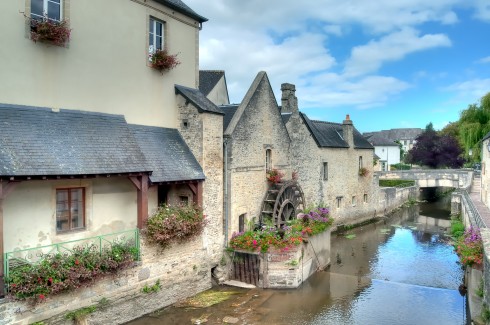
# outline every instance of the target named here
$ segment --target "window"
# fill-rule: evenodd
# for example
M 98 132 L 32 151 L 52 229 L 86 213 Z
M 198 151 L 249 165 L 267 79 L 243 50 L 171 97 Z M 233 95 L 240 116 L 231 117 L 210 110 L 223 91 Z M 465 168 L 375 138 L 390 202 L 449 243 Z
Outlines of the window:
M 323 165 L 323 178 L 324 180 L 328 180 L 328 162 L 324 162 Z
M 42 20 L 47 17 L 49 20 L 58 21 L 62 21 L 62 0 L 31 0 L 31 19 Z
M 153 19 L 155 18 L 150 18 L 149 29 L 149 53 L 151 54 L 155 52 L 157 50 L 163 50 L 164 40 L 164 26 L 163 22 Z
M 363 166 L 363 161 L 362 156 L 359 156 L 359 168 L 360 170 Z
M 272 170 L 272 151 L 271 149 L 267 149 L 266 152 L 266 161 L 265 163 L 266 167 L 266 171 Z
M 356 206 L 356 196 L 352 196 L 352 203 L 351 201 L 352 206 Z
M 187 196 L 179 196 L 179 204 L 182 206 L 189 206 L 189 197 Z
M 245 230 L 245 214 L 243 214 L 239 216 L 239 232 L 244 232 Z
M 364 203 L 367 203 L 368 201 L 368 195 L 366 194 L 364 194 Z
M 84 188 L 69 188 L 65 189 L 56 189 L 56 224 L 57 232 L 61 232 L 79 229 L 83 229 L 85 226 L 85 192 Z
M 340 208 L 341 207 L 342 197 L 343 196 L 338 196 L 340 197 L 336 197 L 337 203 L 337 208 Z

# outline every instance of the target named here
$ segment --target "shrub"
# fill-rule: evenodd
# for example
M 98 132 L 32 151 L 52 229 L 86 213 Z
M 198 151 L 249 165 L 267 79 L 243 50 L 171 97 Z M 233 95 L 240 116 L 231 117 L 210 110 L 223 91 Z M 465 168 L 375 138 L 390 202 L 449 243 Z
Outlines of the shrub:
M 364 177 L 368 175 L 369 173 L 368 169 L 364 167 L 361 167 L 358 172 L 359 176 L 360 176 Z
M 479 229 L 471 227 L 465 231 L 464 234 L 457 239 L 455 244 L 456 252 L 460 259 L 461 264 L 466 265 L 464 266 L 482 265 L 483 261 L 483 244 Z
M 100 252 L 98 247 L 94 245 L 83 247 L 75 247 L 71 254 L 63 254 L 59 253 L 47 255 L 37 264 L 24 264 L 17 266 L 11 268 L 7 279 L 9 294 L 12 298 L 19 300 L 31 299 L 35 302 L 39 302 L 45 300 L 48 296 L 75 289 L 92 284 L 96 278 L 100 277 L 107 274 L 113 274 L 132 265 L 134 261 L 138 259 L 139 250 L 130 244 L 116 243 Z
M 51 43 L 58 46 L 64 46 L 69 39 L 71 31 L 68 26 L 68 22 L 66 20 L 58 21 L 49 20 L 48 18 L 41 20 L 30 19 L 31 29 L 31 39 L 35 42 L 39 41 Z
M 150 54 L 150 56 L 151 66 L 156 69 L 163 73 L 165 71 L 171 70 L 181 63 L 177 59 L 177 55 L 172 55 L 168 54 L 167 50 L 156 50 L 154 53 Z
M 391 179 L 393 180 L 387 179 L 380 179 L 379 182 L 379 186 L 382 187 L 408 187 L 413 186 L 415 185 L 415 181 L 411 180 Z
M 146 232 L 150 241 L 158 244 L 165 248 L 173 242 L 182 242 L 196 236 L 201 234 L 207 222 L 201 208 L 193 206 L 177 206 L 163 205 L 148 219 Z

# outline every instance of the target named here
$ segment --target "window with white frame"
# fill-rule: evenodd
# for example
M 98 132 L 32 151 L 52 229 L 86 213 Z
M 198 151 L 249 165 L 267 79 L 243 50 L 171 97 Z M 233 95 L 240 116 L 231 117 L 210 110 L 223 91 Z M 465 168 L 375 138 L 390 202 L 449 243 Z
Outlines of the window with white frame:
M 53 21 L 60 21 L 63 19 L 62 14 L 62 10 L 63 0 L 31 0 L 31 6 L 30 10 L 31 14 L 31 18 L 37 20 L 42 20 L 46 18 Z
M 266 171 L 272 170 L 272 151 L 271 149 L 267 149 L 266 152 L 266 159 L 265 163 L 266 167 Z
M 150 18 L 149 25 L 149 53 L 151 54 L 155 52 L 157 50 L 163 50 L 164 46 L 164 23 L 161 21 L 157 20 L 153 18 Z
M 328 180 L 328 162 L 323 162 L 323 180 Z

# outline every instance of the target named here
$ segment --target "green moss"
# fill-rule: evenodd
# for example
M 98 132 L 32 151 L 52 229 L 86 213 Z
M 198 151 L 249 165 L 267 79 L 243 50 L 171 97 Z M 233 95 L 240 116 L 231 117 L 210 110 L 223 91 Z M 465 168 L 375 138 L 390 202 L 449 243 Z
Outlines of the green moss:
M 96 311 L 98 307 L 94 306 L 89 306 L 87 307 L 81 308 L 71 312 L 67 313 L 65 316 L 66 319 L 71 320 L 78 322 L 82 320 L 88 315 Z

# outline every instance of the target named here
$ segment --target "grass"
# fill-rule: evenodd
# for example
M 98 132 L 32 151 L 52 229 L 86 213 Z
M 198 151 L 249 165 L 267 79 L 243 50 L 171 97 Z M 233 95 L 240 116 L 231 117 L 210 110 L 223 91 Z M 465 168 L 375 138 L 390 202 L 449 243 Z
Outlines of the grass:
M 142 292 L 147 294 L 150 293 L 158 292 L 161 288 L 160 280 L 158 279 L 155 283 L 155 284 L 150 286 L 146 285 L 142 288 Z
M 388 179 L 380 179 L 379 182 L 379 186 L 382 187 L 408 187 L 413 186 L 415 185 L 415 181 L 411 180 L 407 180 L 393 179 L 392 180 Z

